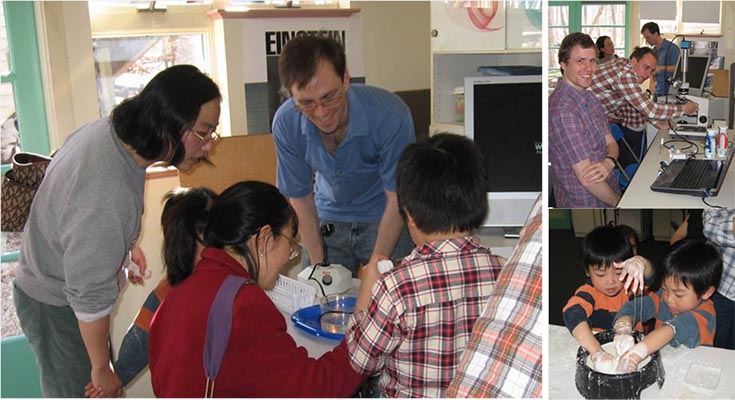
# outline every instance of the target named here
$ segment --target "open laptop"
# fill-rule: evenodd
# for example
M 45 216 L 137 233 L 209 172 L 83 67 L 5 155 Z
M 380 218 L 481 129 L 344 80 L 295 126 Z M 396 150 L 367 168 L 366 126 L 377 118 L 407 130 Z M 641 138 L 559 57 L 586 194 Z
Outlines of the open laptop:
M 728 170 L 735 154 L 735 148 L 731 148 L 727 158 L 718 160 L 702 159 L 672 160 L 668 168 L 663 171 L 653 183 L 650 188 L 655 191 L 696 196 L 701 197 L 712 197 L 717 196 L 724 182 Z

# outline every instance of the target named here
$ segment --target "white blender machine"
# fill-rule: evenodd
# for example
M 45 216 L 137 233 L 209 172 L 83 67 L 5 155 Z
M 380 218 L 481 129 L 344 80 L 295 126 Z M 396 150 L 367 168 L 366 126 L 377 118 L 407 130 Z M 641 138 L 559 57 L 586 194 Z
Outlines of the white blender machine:
M 328 259 L 327 248 L 325 243 L 324 248 L 324 261 L 307 267 L 296 276 L 298 281 L 312 286 L 316 288 L 317 297 L 325 297 L 331 295 L 344 293 L 353 288 L 351 271 L 345 267 L 339 264 L 329 264 Z M 320 230 L 324 239 L 333 233 L 333 226 L 330 224 L 324 224 Z

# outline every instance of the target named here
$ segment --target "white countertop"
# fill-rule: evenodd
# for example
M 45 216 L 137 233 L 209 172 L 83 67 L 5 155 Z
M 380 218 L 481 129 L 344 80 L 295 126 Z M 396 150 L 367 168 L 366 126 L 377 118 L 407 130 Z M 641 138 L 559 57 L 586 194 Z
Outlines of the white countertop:
M 657 192 L 650 189 L 651 184 L 655 181 L 659 170 L 661 161 L 670 161 L 668 150 L 660 147 L 660 139 L 670 140 L 668 130 L 659 130 L 648 150 L 629 186 L 616 207 L 621 208 L 707 208 L 700 197 L 676 194 Z M 718 196 L 707 199 L 708 203 L 725 207 L 735 207 L 735 160 L 730 166 Z M 728 130 L 730 144 L 735 138 L 735 134 L 733 130 Z M 700 152 L 696 158 L 703 158 L 704 145 L 700 143 Z M 735 151 L 732 146 L 729 151 Z
M 684 346 L 674 347 L 667 345 L 660 352 L 665 372 L 665 380 L 661 390 L 655 383 L 641 392 L 641 398 L 668 399 L 735 398 L 735 375 L 733 366 L 735 362 L 735 351 L 705 346 L 701 346 L 691 349 Z M 550 325 L 548 338 L 549 344 L 549 369 L 546 381 L 549 385 L 548 395 L 549 399 L 582 398 L 575 386 L 576 356 L 579 345 L 566 328 L 562 326 Z M 690 366 L 695 362 L 721 369 L 718 386 L 713 390 L 705 389 L 693 384 L 687 383 L 685 378 Z

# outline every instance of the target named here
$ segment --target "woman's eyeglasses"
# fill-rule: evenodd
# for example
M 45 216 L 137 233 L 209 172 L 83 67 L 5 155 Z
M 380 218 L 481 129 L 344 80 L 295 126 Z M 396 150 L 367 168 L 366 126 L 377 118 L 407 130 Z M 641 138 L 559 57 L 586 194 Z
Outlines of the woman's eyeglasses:
M 205 144 L 211 142 L 217 141 L 220 137 L 219 133 L 215 131 L 209 132 L 200 132 L 192 130 L 191 129 L 192 134 Z
M 290 246 L 290 254 L 288 259 L 289 261 L 293 260 L 298 257 L 301 253 L 303 248 L 302 247 L 302 246 L 297 243 L 292 239 L 282 234 L 280 235 L 284 238 L 289 242 Z
M 298 102 L 294 99 L 293 99 L 296 109 L 303 113 L 312 113 L 320 106 L 326 108 L 331 108 L 337 106 L 345 93 L 344 88 L 340 88 L 337 92 L 332 93 L 325 96 L 320 100 L 306 100 L 302 102 Z

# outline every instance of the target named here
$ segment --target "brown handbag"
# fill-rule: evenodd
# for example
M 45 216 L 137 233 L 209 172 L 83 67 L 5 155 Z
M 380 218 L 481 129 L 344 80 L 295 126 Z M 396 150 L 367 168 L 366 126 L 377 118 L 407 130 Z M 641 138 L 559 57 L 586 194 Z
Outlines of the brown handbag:
M 52 158 L 37 154 L 20 152 L 13 156 L 13 168 L 4 174 L 2 185 L 2 189 L 0 230 L 8 232 L 17 232 L 22 231 L 29 214 L 32 201 L 43 179 L 46 170 Z

